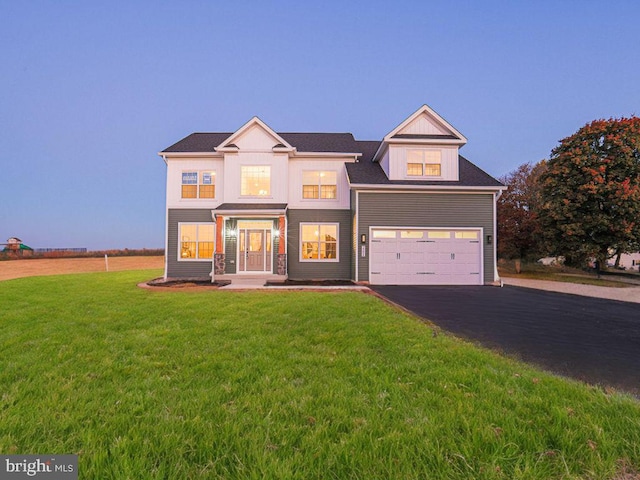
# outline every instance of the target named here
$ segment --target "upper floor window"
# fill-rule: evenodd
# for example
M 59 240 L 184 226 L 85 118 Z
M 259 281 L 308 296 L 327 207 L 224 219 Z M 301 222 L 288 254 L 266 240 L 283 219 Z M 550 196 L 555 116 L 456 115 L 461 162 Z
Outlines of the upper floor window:
M 215 171 L 184 171 L 182 174 L 182 183 L 181 198 L 215 198 Z
M 337 173 L 334 171 L 303 171 L 303 182 L 302 191 L 304 199 L 337 199 Z
M 207 223 L 203 224 L 179 224 L 180 249 L 179 256 L 180 260 L 207 259 L 211 259 L 213 255 L 214 241 L 214 223 Z
M 246 196 L 266 196 L 270 195 L 270 178 L 271 166 L 241 166 L 241 195 Z
M 409 149 L 407 152 L 407 176 L 441 176 L 441 151 L 437 150 L 425 150 Z

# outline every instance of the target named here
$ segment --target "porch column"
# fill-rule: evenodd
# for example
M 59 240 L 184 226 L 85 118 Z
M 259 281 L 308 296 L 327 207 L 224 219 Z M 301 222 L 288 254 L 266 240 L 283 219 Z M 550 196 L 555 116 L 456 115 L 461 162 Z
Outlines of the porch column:
M 286 275 L 287 271 L 286 244 L 286 227 L 285 216 L 281 215 L 278 220 L 279 236 L 279 242 L 277 260 L 277 275 Z
M 216 215 L 216 231 L 215 242 L 214 265 L 214 275 L 221 275 L 225 273 L 224 237 L 223 233 L 224 229 L 224 217 L 220 215 Z M 213 282 L 213 276 L 212 279 Z

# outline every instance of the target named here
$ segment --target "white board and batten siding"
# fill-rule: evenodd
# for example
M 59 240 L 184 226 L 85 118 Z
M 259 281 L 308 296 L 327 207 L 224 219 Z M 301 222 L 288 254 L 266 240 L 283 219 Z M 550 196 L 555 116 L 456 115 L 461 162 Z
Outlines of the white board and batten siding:
M 482 229 L 456 229 L 417 228 L 405 227 L 401 228 L 371 227 L 369 236 L 370 240 L 370 283 L 380 285 L 483 285 L 482 243 L 483 235 Z
M 402 129 L 397 132 L 397 134 L 424 135 L 450 135 L 453 133 L 448 129 L 442 125 L 439 125 L 435 119 L 423 113 Z
M 168 208 L 215 208 L 223 202 L 224 194 L 224 159 L 221 157 L 199 158 L 170 158 L 167 165 L 166 204 Z M 181 198 L 182 192 L 182 173 L 189 171 L 211 171 L 215 172 L 215 198 L 211 199 L 185 199 Z
M 391 178 L 390 171 L 390 157 L 389 148 L 386 148 L 384 154 L 380 160 L 380 165 L 387 176 L 389 178 Z
M 459 180 L 459 171 L 458 146 L 437 146 L 415 145 L 402 145 L 390 145 L 388 153 L 389 159 L 388 175 L 390 180 L 419 180 L 414 176 L 407 176 L 407 150 L 439 150 L 441 153 L 441 176 L 436 180 L 449 181 L 455 181 Z
M 225 172 L 224 183 L 226 187 L 224 199 L 225 203 L 287 203 L 288 177 L 288 156 L 286 153 L 256 152 L 240 152 L 238 153 L 225 153 Z M 245 196 L 241 195 L 241 166 L 270 166 L 270 194 L 265 196 Z
M 288 202 L 289 208 L 302 209 L 350 209 L 350 193 L 345 164 L 347 162 L 353 162 L 353 157 L 346 157 L 341 159 L 296 158 L 289 160 L 289 178 L 288 183 L 289 189 Z M 303 182 L 303 171 L 335 171 L 337 175 L 337 199 L 304 199 L 302 190 Z

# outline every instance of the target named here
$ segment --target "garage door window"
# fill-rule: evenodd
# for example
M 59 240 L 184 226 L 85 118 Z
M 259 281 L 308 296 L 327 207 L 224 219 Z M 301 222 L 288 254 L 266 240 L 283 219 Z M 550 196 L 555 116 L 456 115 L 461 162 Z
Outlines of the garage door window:
M 373 238 L 376 239 L 395 239 L 396 237 L 396 231 L 390 230 L 374 230 L 373 233 Z
M 338 223 L 321 223 L 317 224 L 303 223 L 299 226 L 301 230 L 300 261 L 334 262 L 338 260 Z
M 456 231 L 455 234 L 455 238 L 458 239 L 478 239 L 478 232 L 476 231 Z
M 437 239 L 437 238 L 441 239 L 446 238 L 450 238 L 450 232 L 448 231 L 429 231 L 428 234 L 428 238 L 432 238 Z
M 406 239 L 419 239 L 423 238 L 424 232 L 422 231 L 401 231 L 401 238 Z

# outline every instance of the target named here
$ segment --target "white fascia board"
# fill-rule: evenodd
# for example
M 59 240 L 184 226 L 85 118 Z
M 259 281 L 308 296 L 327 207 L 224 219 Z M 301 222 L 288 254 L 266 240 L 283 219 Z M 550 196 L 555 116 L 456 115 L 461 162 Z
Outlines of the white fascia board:
M 294 156 L 299 157 L 332 157 L 330 158 L 339 157 L 353 157 L 357 160 L 358 158 L 362 156 L 362 153 L 336 152 L 299 152 L 295 151 Z
M 243 133 L 247 129 L 254 125 L 258 125 L 270 134 L 275 137 L 278 142 L 283 144 L 288 149 L 294 149 L 294 147 L 287 142 L 271 128 L 265 123 L 256 116 L 255 116 L 247 122 L 237 130 L 230 136 L 220 143 L 219 145 L 225 145 L 231 143 Z M 224 147 L 216 148 L 216 151 L 223 151 Z
M 444 192 L 451 192 L 458 193 L 462 191 L 470 191 L 470 193 L 477 193 L 483 191 L 492 193 L 505 190 L 508 187 L 502 186 L 497 186 L 493 187 L 485 186 L 449 186 L 427 185 L 391 185 L 369 184 L 353 184 L 349 183 L 350 189 L 358 191 L 366 191 L 373 192 L 378 191 L 387 193 L 391 191 L 412 191 L 416 192 L 423 191 L 431 191 L 435 192 L 439 191 Z
M 162 157 L 165 161 L 165 162 L 173 158 L 185 158 L 196 157 L 200 158 L 202 157 L 221 158 L 224 156 L 215 152 L 159 152 L 158 155 Z
M 293 153 L 295 156 L 296 151 L 297 151 L 295 147 L 273 147 L 272 150 L 275 153 Z
M 386 151 L 389 147 L 388 143 L 387 143 L 383 141 L 380 144 L 372 159 L 372 161 L 377 162 L 379 162 L 380 158 L 384 155 Z
M 394 144 L 392 145 L 402 144 L 411 144 L 415 145 L 419 143 L 421 145 L 457 145 L 462 146 L 466 144 L 466 142 L 459 139 L 414 139 L 396 138 L 392 138 L 388 140 L 388 144 Z
M 246 217 L 255 218 L 271 218 L 280 216 L 285 214 L 287 210 L 226 210 L 220 211 L 212 210 L 212 216 L 214 219 L 218 216 L 221 216 L 225 218 L 242 218 Z

